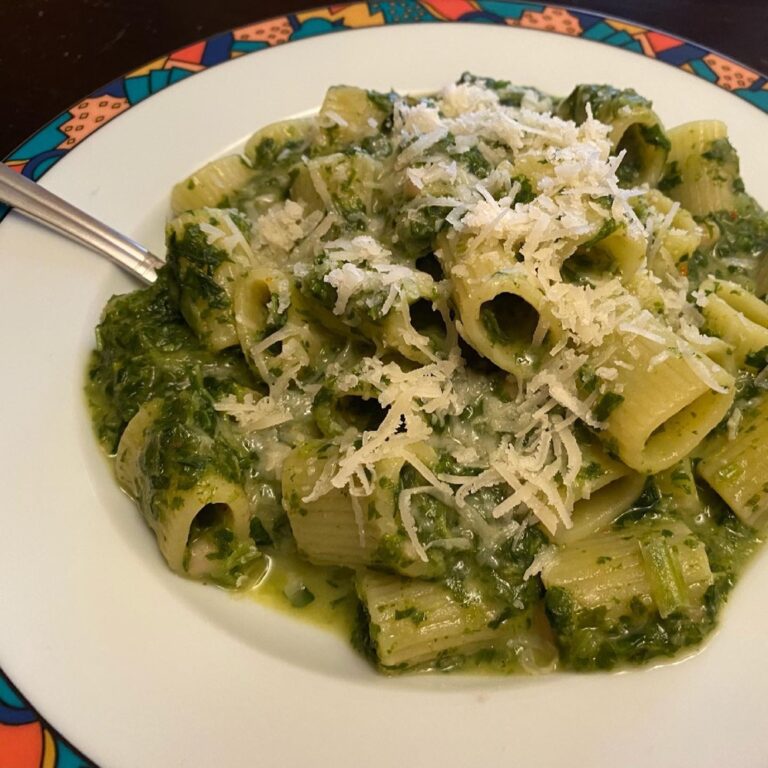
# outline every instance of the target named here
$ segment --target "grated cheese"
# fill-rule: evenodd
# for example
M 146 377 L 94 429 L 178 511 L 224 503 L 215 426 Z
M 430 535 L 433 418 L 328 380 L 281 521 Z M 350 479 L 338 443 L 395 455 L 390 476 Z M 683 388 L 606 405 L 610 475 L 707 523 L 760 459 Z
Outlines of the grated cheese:
M 743 412 L 737 407 L 733 409 L 733 410 L 727 421 L 727 432 L 729 441 L 735 440 L 739 433 L 739 429 L 743 418 Z
M 232 218 L 232 214 L 239 213 L 234 209 L 202 208 L 208 221 L 200 221 L 198 225 L 200 229 L 206 236 L 206 240 L 209 245 L 215 245 L 226 250 L 232 260 L 244 266 L 249 266 L 251 262 L 252 252 L 250 245 L 237 225 Z
M 700 314 L 687 301 L 688 282 L 665 262 L 664 238 L 675 235 L 676 202 L 664 214 L 653 208 L 643 223 L 632 206 L 633 199 L 648 190 L 621 188 L 616 175 L 626 153 L 611 154 L 610 127 L 594 119 L 590 110 L 580 126 L 550 114 L 551 100 L 532 91 L 524 93 L 521 108 L 501 105 L 498 94 L 479 82 L 450 85 L 433 97 L 417 102 L 397 98 L 393 105 L 391 178 L 382 181 L 406 197 L 397 224 L 420 223 L 424 208 L 442 210 L 445 223 L 437 256 L 447 273 L 444 297 L 456 278 L 468 279 L 467 259 L 481 258 L 501 271 L 513 266 L 542 298 L 552 314 L 539 313 L 531 346 L 543 351 L 540 366 L 530 380 L 518 380 L 513 402 L 490 406 L 482 418 L 492 437 L 484 441 L 451 420 L 454 437 L 437 435 L 432 425 L 459 416 L 474 398 L 470 375 L 459 351 L 454 329 L 465 334 L 460 318 L 445 317 L 453 350 L 441 358 L 410 324 L 409 305 L 425 278 L 401 252 L 398 236 L 384 237 L 372 226 L 370 234 L 324 239 L 337 223 L 344 229 L 339 213 L 317 214 L 309 227 L 303 207 L 289 202 L 274 205 L 259 219 L 259 242 L 291 253 L 294 275 L 304 277 L 321 264 L 322 280 L 336 291 L 333 314 L 340 318 L 376 295 L 382 316 L 400 312 L 404 320 L 401 342 L 421 351 L 429 363 L 417 366 L 366 356 L 353 369 L 341 365 L 327 370 L 342 392 L 370 391 L 386 414 L 378 427 L 359 434 L 352 430 L 332 440 L 337 451 L 303 501 L 312 501 L 335 489 L 349 494 L 364 543 L 364 501 L 377 485 L 377 462 L 395 458 L 411 465 L 424 484 L 400 491 L 398 503 L 402 525 L 419 560 L 426 561 L 430 547 L 463 548 L 470 545 L 466 538 L 421 542 L 412 498 L 427 493 L 451 506 L 482 546 L 490 549 L 537 521 L 551 532 L 571 525 L 575 483 L 584 461 L 575 427 L 579 421 L 597 430 L 604 427 L 591 413 L 600 393 L 582 394 L 575 383 L 580 368 L 587 364 L 616 392 L 622 391 L 621 371 L 634 368 L 631 361 L 612 358 L 620 345 L 630 358 L 639 359 L 640 337 L 663 347 L 649 362 L 652 369 L 681 354 L 692 371 L 714 392 L 727 391 L 714 365 L 696 350 L 705 345 Z M 604 235 L 607 227 L 630 238 L 638 255 L 637 285 L 630 289 L 627 275 L 597 273 L 575 283 L 564 279 L 569 259 L 580 256 L 584 246 Z M 421 453 L 424 444 L 438 445 L 469 471 L 436 473 Z M 310 180 L 327 211 L 334 211 L 329 186 L 340 166 L 324 178 L 318 163 L 305 158 Z M 299 344 L 296 328 L 279 330 L 251 350 L 256 356 L 277 341 Z M 273 398 L 298 381 L 297 370 L 279 380 L 259 368 Z M 504 495 L 492 510 L 478 509 L 477 493 L 499 487 Z M 471 151 L 491 168 L 485 172 L 474 171 L 465 159 Z M 346 127 L 345 119 L 330 111 L 325 116 L 330 123 Z M 521 176 L 529 181 L 532 195 L 523 202 Z M 645 308 L 658 299 L 663 320 Z M 528 578 L 545 566 L 543 558 L 525 574 Z M 611 245 L 605 242 L 605 255 L 612 259 Z M 555 330 L 558 342 L 546 346 Z
M 255 401 L 253 393 L 249 393 L 244 396 L 242 401 L 238 401 L 234 395 L 227 395 L 213 405 L 215 410 L 234 417 L 240 426 L 244 427 L 248 431 L 264 430 L 290 421 L 293 417 L 289 410 L 268 395 Z

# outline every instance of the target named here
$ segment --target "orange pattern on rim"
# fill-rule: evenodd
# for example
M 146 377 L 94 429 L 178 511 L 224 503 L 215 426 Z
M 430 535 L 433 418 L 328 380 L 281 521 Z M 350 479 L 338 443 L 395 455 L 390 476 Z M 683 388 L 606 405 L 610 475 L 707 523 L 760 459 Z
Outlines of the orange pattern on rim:
M 523 13 L 520 23 L 520 27 L 549 31 L 572 36 L 578 36 L 582 34 L 582 28 L 578 18 L 565 9 L 548 6 L 542 12 L 530 11 Z
M 234 30 L 233 36 L 236 41 L 246 41 L 263 42 L 273 46 L 288 41 L 293 30 L 290 23 L 286 17 L 282 17 L 267 21 L 242 27 Z
M 708 54 L 702 59 L 717 77 L 717 84 L 722 87 L 731 90 L 742 88 L 748 88 L 756 82 L 758 75 L 749 69 L 715 54 Z
M 72 117 L 59 128 L 65 133 L 66 137 L 58 146 L 62 149 L 70 149 L 87 137 L 105 123 L 109 121 L 129 107 L 128 99 L 106 96 L 94 97 L 84 100 L 71 111 Z

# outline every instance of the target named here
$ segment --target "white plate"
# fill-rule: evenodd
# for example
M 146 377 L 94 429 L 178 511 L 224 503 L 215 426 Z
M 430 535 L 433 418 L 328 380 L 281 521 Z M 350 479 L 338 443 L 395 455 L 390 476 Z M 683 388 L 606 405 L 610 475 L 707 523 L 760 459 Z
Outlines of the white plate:
M 766 661 L 768 560 L 761 556 L 733 595 L 720 631 L 697 656 L 680 663 L 622 674 L 553 676 L 535 679 L 449 676 L 386 678 L 377 675 L 339 638 L 254 604 L 172 576 L 132 503 L 119 492 L 91 433 L 82 391 L 84 366 L 99 313 L 108 296 L 134 286 L 107 263 L 11 214 L 0 227 L 3 284 L 0 317 L 4 354 L 0 391 L 4 437 L 0 464 L 4 501 L 0 509 L 0 659 L 4 669 L 48 720 L 96 763 L 120 768 L 345 765 L 442 767 L 477 765 L 551 766 L 764 766 L 768 754 Z M 316 107 L 328 85 L 345 82 L 374 88 L 419 89 L 438 87 L 468 69 L 563 94 L 580 81 L 632 86 L 651 98 L 667 124 L 714 116 L 726 121 L 741 155 L 747 189 L 768 203 L 768 155 L 764 148 L 768 118 L 753 106 L 678 69 L 614 48 L 577 39 L 502 26 L 439 24 L 375 28 L 319 37 L 243 57 L 197 75 L 141 103 L 83 143 L 44 177 L 45 186 L 159 251 L 171 184 L 196 167 L 231 148 L 262 124 Z

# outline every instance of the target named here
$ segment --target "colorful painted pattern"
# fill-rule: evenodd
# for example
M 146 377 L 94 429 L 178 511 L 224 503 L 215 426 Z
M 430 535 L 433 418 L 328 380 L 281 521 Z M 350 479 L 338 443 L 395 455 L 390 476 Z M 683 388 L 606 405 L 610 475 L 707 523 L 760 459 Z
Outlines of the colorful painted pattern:
M 24 700 L 6 677 L 0 671 L 0 768 L 94 768 L 94 764 L 74 749 L 39 716 Z
M 195 73 L 243 55 L 304 38 L 358 28 L 408 23 L 463 22 L 518 26 L 597 41 L 670 64 L 724 88 L 768 114 L 768 79 L 759 73 L 688 41 L 651 29 L 580 10 L 545 4 L 499 0 L 400 0 L 388 2 L 341 3 L 259 22 L 217 35 L 175 51 L 107 84 L 49 123 L 4 160 L 12 168 L 35 181 L 87 137 L 136 104 Z M 0 671 L 0 768 L 91 768 L 93 764 L 70 747 L 22 698 Z M 8 211 L 0 205 L 0 221 Z
M 126 110 L 154 94 L 198 72 L 237 57 L 295 40 L 357 28 L 417 22 L 464 22 L 497 24 L 542 30 L 601 42 L 656 59 L 680 68 L 730 91 L 768 113 L 768 80 L 757 72 L 690 42 L 634 24 L 602 17 L 586 11 L 543 4 L 497 0 L 425 0 L 400 2 L 345 3 L 271 19 L 219 34 L 164 56 L 108 84 L 41 129 L 5 160 L 7 164 L 32 179 L 39 179 L 49 168 L 91 134 Z

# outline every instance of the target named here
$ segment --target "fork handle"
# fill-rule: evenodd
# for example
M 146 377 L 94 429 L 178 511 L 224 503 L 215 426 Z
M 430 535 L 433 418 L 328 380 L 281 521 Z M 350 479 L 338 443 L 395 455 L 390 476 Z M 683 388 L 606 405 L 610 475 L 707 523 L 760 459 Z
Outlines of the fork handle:
M 129 273 L 146 283 L 153 283 L 157 277 L 156 270 L 164 263 L 142 246 L 23 176 L 0 162 L 0 200 L 15 208 L 20 213 L 31 218 L 104 256 Z

